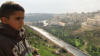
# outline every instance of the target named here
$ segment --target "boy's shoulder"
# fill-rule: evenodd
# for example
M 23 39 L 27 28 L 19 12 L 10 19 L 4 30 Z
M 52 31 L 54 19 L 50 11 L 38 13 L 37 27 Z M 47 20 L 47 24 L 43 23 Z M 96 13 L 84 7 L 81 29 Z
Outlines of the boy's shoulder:
M 8 37 L 2 34 L 0 34 L 0 47 L 4 47 L 11 48 L 14 46 L 12 41 L 8 38 L 6 38 Z

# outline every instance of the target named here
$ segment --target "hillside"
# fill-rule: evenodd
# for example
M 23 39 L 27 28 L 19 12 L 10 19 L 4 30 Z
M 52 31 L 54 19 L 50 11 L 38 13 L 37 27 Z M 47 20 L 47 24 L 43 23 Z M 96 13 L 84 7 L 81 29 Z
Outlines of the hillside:
M 91 55 L 92 56 L 100 56 L 100 43 L 99 45 L 100 41 L 100 30 L 96 29 L 95 30 L 80 32 L 76 33 L 72 33 L 76 30 L 81 28 L 80 27 L 74 26 L 68 26 L 64 27 L 58 26 L 47 26 L 49 27 L 45 27 L 43 28 L 52 34 L 56 36 L 57 36 L 57 38 L 61 39 L 66 42 L 74 46 L 87 53 Z
M 27 39 L 31 46 L 32 46 L 38 49 L 38 54 L 39 52 L 40 56 L 71 56 L 73 55 L 69 53 L 65 50 L 64 49 L 57 46 L 51 42 L 47 40 L 42 39 L 40 36 L 36 35 L 36 33 L 32 31 L 32 29 L 26 26 L 24 26 L 24 27 L 26 31 L 25 36 L 26 34 Z

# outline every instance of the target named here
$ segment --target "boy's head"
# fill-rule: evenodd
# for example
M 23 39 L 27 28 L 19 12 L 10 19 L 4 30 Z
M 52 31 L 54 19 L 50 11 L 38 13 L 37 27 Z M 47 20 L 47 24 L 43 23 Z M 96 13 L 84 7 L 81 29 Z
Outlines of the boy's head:
M 24 12 L 25 12 L 23 7 L 22 7 L 18 4 L 12 1 L 8 1 L 8 2 L 3 3 L 0 8 L 0 18 L 2 23 L 10 25 L 12 28 L 16 30 L 20 30 L 22 27 L 24 23 L 24 19 L 23 21 L 24 17 Z

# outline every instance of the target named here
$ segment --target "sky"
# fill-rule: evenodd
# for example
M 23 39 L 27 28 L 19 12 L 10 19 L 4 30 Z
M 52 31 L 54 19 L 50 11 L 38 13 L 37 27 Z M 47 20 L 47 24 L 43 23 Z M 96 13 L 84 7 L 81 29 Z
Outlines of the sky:
M 18 3 L 24 7 L 25 8 L 25 12 L 28 13 L 65 13 L 80 12 L 91 12 L 95 11 L 100 10 L 100 0 L 12 0 L 10 1 L 14 1 Z M 9 0 L 0 0 L 0 5 L 4 2 Z

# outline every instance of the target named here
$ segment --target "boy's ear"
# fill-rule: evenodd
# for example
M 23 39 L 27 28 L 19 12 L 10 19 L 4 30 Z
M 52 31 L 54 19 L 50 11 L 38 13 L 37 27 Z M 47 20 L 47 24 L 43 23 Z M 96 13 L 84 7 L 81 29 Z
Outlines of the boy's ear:
M 8 18 L 4 17 L 2 17 L 1 20 L 2 23 L 7 24 L 8 22 Z

